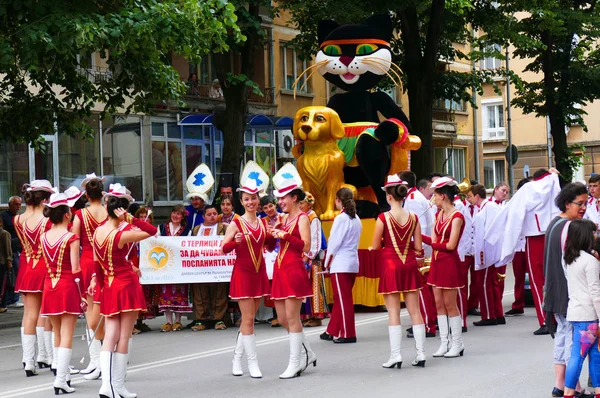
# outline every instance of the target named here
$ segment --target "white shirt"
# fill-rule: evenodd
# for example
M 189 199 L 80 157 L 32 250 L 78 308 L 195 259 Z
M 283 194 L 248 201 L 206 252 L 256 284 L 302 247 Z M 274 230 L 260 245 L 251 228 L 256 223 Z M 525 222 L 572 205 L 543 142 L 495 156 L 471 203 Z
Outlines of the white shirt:
M 425 198 L 425 196 L 415 188 L 411 188 L 408 192 L 404 204 L 404 209 L 417 215 L 421 229 L 421 233 L 424 235 L 431 236 L 435 220 L 435 216 L 437 208 Z M 423 245 L 426 258 L 427 257 L 431 257 L 432 250 L 429 245 Z
M 330 266 L 330 273 L 358 273 L 359 269 L 358 254 L 358 246 L 362 229 L 362 225 L 358 216 L 352 219 L 344 212 L 335 217 L 329 237 L 325 265 L 329 264 L 330 259 L 332 255 L 334 256 Z
M 309 259 L 314 260 L 320 252 L 321 248 L 321 240 L 322 236 L 321 227 L 321 222 L 318 217 L 314 217 L 310 223 L 311 241 L 311 246 L 309 252 L 304 253 Z M 313 213 L 313 209 L 307 214 Z
M 474 244 L 475 231 L 474 220 L 479 210 L 478 206 L 474 206 L 469 203 L 456 208 L 463 214 L 465 226 L 459 242 L 457 250 L 461 261 L 465 261 L 465 256 L 471 256 L 475 255 L 476 251 Z M 471 215 L 471 207 L 473 210 L 473 215 Z
M 498 254 L 493 254 L 500 248 L 499 247 L 488 244 L 484 239 L 486 231 L 490 226 L 500 211 L 500 207 L 496 202 L 487 200 L 483 202 L 476 215 L 474 221 L 474 241 L 475 251 L 474 262 L 476 270 L 482 270 L 494 265 L 494 259 L 500 255 Z
M 600 225 L 600 199 L 596 199 L 592 197 L 588 202 L 586 212 L 584 216 L 585 219 L 588 219 L 595 223 L 597 226 Z
M 213 236 L 217 235 L 217 230 L 218 224 L 216 224 L 212 226 L 206 226 L 202 224 L 198 230 L 198 232 L 197 236 Z
M 567 278 L 569 297 L 569 302 L 567 312 L 567 321 L 597 321 L 600 317 L 600 264 L 593 255 L 580 250 L 580 256 L 572 263 L 567 266 Z

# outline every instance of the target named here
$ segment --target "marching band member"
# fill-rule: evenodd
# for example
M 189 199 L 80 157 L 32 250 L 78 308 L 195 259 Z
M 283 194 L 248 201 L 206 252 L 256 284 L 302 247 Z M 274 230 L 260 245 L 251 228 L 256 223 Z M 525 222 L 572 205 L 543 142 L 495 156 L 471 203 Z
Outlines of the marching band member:
M 22 244 L 23 250 L 26 254 L 26 261 L 21 263 L 20 278 L 17 282 L 18 286 L 18 292 L 22 294 L 24 304 L 22 344 L 24 367 L 27 377 L 37 375 L 35 364 L 36 344 L 37 338 L 39 366 L 48 368 L 48 363 L 42 360 L 53 356 L 53 345 L 47 347 L 44 329 L 45 319 L 40 317 L 40 310 L 42 299 L 42 295 L 46 274 L 46 267 L 40 246 L 40 236 L 52 226 L 44 215 L 44 203 L 47 202 L 54 190 L 48 180 L 34 180 L 26 189 L 24 200 L 29 210 L 22 215 L 16 215 L 14 223 Z
M 599 227 L 600 232 L 600 174 L 597 174 L 590 177 L 588 183 L 590 198 L 587 207 L 586 213 L 584 218 L 588 219 L 595 223 Z M 596 231 L 596 236 L 600 235 Z
M 403 207 L 408 211 L 417 215 L 422 234 L 431 236 L 432 229 L 435 221 L 436 211 L 435 207 L 430 200 L 432 195 L 429 189 L 431 183 L 427 180 L 419 180 L 420 186 L 415 185 L 416 175 L 411 171 L 403 171 L 399 173 L 400 179 L 407 183 L 408 191 L 405 198 Z M 437 315 L 435 301 L 432 288 L 427 282 L 427 272 L 420 276 L 422 284 L 422 288 L 418 290 L 419 296 L 419 308 L 422 317 L 425 323 L 426 333 L 426 337 L 435 337 L 437 328 L 436 321 Z M 424 249 L 424 256 L 430 258 L 432 253 L 431 247 L 425 244 Z M 408 337 L 413 337 L 413 327 L 408 329 Z M 423 191 L 430 197 L 424 196 Z
M 72 351 L 72 340 L 78 317 L 87 305 L 81 270 L 79 264 L 80 247 L 78 236 L 68 231 L 71 215 L 70 209 L 81 195 L 77 195 L 70 199 L 66 193 L 56 193 L 51 195 L 44 211 L 52 226 L 48 231 L 42 234 L 40 241 L 47 271 L 41 308 L 41 315 L 49 317 L 54 331 L 55 339 L 54 345 L 57 349 L 57 372 L 53 385 L 56 396 L 60 393 L 71 393 L 76 390 L 70 386 L 70 372 L 69 367 Z
M 458 246 L 458 252 L 461 264 L 461 283 L 464 287 L 460 288 L 458 292 L 458 300 L 459 308 L 462 318 L 462 325 L 465 331 L 467 327 L 466 319 L 468 314 L 478 315 L 477 309 L 482 282 L 482 274 L 477 272 L 474 268 L 475 261 L 474 258 L 475 253 L 474 240 L 475 234 L 474 221 L 478 211 L 479 207 L 469 203 L 465 204 L 460 200 L 461 206 L 457 206 L 455 200 L 455 207 L 462 213 L 464 220 L 464 228 Z M 469 272 L 471 276 L 471 282 L 469 287 Z
M 82 283 L 85 289 L 90 285 L 95 269 L 93 246 L 93 238 L 95 231 L 107 218 L 107 212 L 102 203 L 102 199 L 104 187 L 103 183 L 104 179 L 91 172 L 82 182 L 81 186 L 88 200 L 89 206 L 76 212 L 71 232 L 80 237 L 81 253 L 80 265 L 82 274 Z M 88 337 L 91 341 L 89 348 L 89 363 L 87 367 L 79 372 L 88 380 L 98 379 L 100 375 L 99 357 L 101 348 L 101 342 L 104 337 L 104 324 L 99 325 L 101 320 L 99 303 L 95 303 L 93 295 L 88 295 L 87 300 L 87 306 L 86 319 L 88 323 L 87 328 Z
M 502 207 L 506 204 L 506 199 L 510 191 L 509 186 L 504 182 L 499 182 L 494 188 L 492 195 L 489 199 L 489 201 L 492 201 L 499 206 Z
M 336 343 L 356 343 L 356 331 L 352 291 L 356 276 L 359 270 L 358 248 L 362 226 L 360 219 L 356 214 L 356 207 L 351 189 L 342 188 L 337 191 L 335 201 L 336 209 L 342 212 L 335 217 L 330 234 L 325 263 L 325 267 L 329 272 L 334 294 L 334 305 L 329 323 L 324 336 Z
M 223 253 L 227 253 L 236 250 L 236 258 L 231 278 L 229 295 L 231 299 L 237 300 L 241 313 L 241 323 L 234 352 L 232 373 L 235 377 L 243 375 L 242 358 L 245 351 L 247 357 L 249 370 L 251 378 L 261 378 L 262 374 L 259 367 L 256 350 L 256 337 L 254 333 L 254 319 L 262 298 L 269 295 L 270 286 L 263 254 L 265 248 L 272 252 L 276 241 L 267 231 L 267 220 L 256 217 L 260 202 L 259 195 L 259 190 L 254 180 L 248 179 L 243 181 L 237 190 L 241 195 L 240 199 L 245 211 L 242 216 L 235 217 L 227 230 L 222 246 Z
M 426 359 L 424 346 L 426 333 L 423 319 L 419 310 L 419 299 L 418 292 L 422 287 L 421 275 L 418 268 L 419 262 L 423 262 L 423 256 L 421 230 L 418 216 L 402 207 L 408 191 L 405 183 L 396 175 L 390 175 L 382 188 L 386 193 L 386 197 L 391 209 L 387 212 L 380 214 L 376 222 L 371 249 L 380 249 L 383 241 L 383 249 L 380 256 L 380 261 L 382 268 L 379 286 L 379 293 L 384 295 L 386 307 L 388 311 L 389 321 L 388 331 L 391 351 L 389 360 L 381 365 L 385 368 L 401 367 L 402 363 L 401 349 L 402 334 L 400 322 L 400 294 L 403 295 L 411 320 L 416 349 L 416 356 L 412 362 L 413 366 L 425 366 Z
M 299 202 L 304 199 L 304 194 L 298 173 L 294 166 L 289 163 L 282 167 L 274 177 L 273 181 L 275 188 L 273 195 L 279 199 L 279 205 L 283 212 L 287 213 L 282 219 L 281 223 L 270 231 L 273 237 L 280 239 L 280 249 L 274 267 L 271 296 L 275 303 L 280 323 L 289 331 L 290 351 L 289 362 L 287 368 L 279 377 L 283 380 L 296 377 L 311 364 L 316 367 L 317 358 L 303 332 L 300 320 L 300 309 L 304 298 L 312 296 L 312 289 L 302 259 L 302 254 L 310 249 L 310 224 L 307 215 L 301 212 Z M 306 351 L 306 362 L 300 360 L 302 346 Z M 293 171 L 293 178 L 284 178 L 288 174 L 285 170 Z
M 460 260 L 457 249 L 464 227 L 464 218 L 461 212 L 454 207 L 453 198 L 459 193 L 456 181 L 449 177 L 442 177 L 437 179 L 432 183 L 431 188 L 434 192 L 434 201 L 439 210 L 431 238 L 423 236 L 423 241 L 433 247 L 432 261 L 429 276 L 428 283 L 433 286 L 438 316 L 438 327 L 441 340 L 441 344 L 434 357 L 444 357 L 449 358 L 462 356 L 464 352 L 464 346 L 462 336 L 462 320 L 457 303 L 458 288 L 464 287 L 461 278 Z M 452 340 L 449 349 L 449 329 L 451 330 Z
M 477 206 L 478 212 L 474 220 L 474 238 L 475 266 L 476 272 L 483 274 L 482 286 L 480 298 L 481 320 L 472 323 L 476 326 L 488 326 L 501 324 L 505 324 L 502 306 L 502 292 L 499 292 L 496 286 L 502 283 L 497 274 L 503 270 L 496 268 L 496 264 L 489 262 L 490 253 L 491 247 L 485 245 L 485 232 L 499 212 L 500 208 L 496 202 L 491 200 L 486 200 L 486 191 L 484 185 L 478 184 L 472 186 L 467 195 L 467 200 L 471 206 Z M 503 292 L 503 280 L 501 288 Z
M 546 229 L 549 223 L 559 212 L 554 203 L 554 199 L 560 191 L 558 172 L 554 168 L 549 172 L 542 168 L 534 174 L 534 181 L 524 185 L 502 209 L 486 232 L 485 239 L 490 245 L 498 247 L 497 258 L 489 260 L 494 263 L 502 263 L 506 264 L 511 261 L 514 256 L 519 240 L 523 235 L 526 239 L 526 249 L 527 265 L 534 302 L 540 328 L 533 333 L 537 335 L 549 334 L 545 322 L 545 315 L 542 309 L 544 278 L 544 259 L 543 254 Z
M 87 294 L 92 294 L 98 283 L 100 291 L 100 312 L 105 318 L 105 336 L 100 355 L 101 372 L 103 376 L 99 394 L 101 398 L 115 398 L 119 396 L 126 398 L 135 398 L 137 395 L 126 390 L 124 382 L 129 354 L 128 350 L 131 333 L 139 312 L 147 308 L 139 278 L 127 256 L 132 244 L 156 235 L 157 228 L 130 215 L 125 209 L 134 201 L 126 187 L 119 184 L 111 184 L 109 192 L 105 194 L 108 216 L 108 220 L 97 228 L 93 238 L 93 242 L 96 265 L 96 272 L 92 278 Z

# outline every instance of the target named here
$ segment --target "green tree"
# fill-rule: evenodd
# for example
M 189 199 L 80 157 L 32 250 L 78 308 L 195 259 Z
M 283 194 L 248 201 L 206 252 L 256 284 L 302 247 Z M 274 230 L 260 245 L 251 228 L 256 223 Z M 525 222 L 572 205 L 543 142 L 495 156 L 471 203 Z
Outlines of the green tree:
M 333 19 L 340 23 L 359 23 L 374 13 L 391 13 L 397 35 L 391 43 L 395 62 L 402 66 L 404 87 L 408 94 L 412 133 L 420 136 L 423 145 L 411 159 L 412 168 L 417 175 L 424 176 L 433 170 L 432 110 L 434 101 L 439 98 L 472 101 L 471 91 L 473 87 L 481 93 L 483 82 L 493 83 L 491 71 L 453 71 L 441 67 L 441 60 L 471 59 L 475 61 L 490 54 L 478 49 L 467 54 L 457 49 L 452 43 L 469 43 L 472 39 L 472 32 L 469 24 L 480 4 L 470 0 L 408 0 L 404 1 L 384 0 L 374 0 L 367 2 L 355 0 L 284 0 L 280 6 L 292 13 L 292 22 L 301 32 L 294 42 L 297 47 L 306 58 L 317 53 L 317 23 L 323 19 Z M 388 80 L 381 85 L 390 84 Z
M 497 8 L 491 7 L 487 10 L 488 19 L 481 25 L 487 33 L 485 40 L 509 43 L 514 46 L 514 56 L 530 60 L 524 71 L 538 73 L 541 78 L 530 81 L 514 78 L 517 88 L 517 95 L 513 102 L 515 106 L 522 108 L 525 113 L 532 113 L 540 117 L 548 117 L 553 141 L 553 150 L 556 166 L 566 182 L 572 179 L 574 162 L 569 158 L 574 155 L 567 145 L 566 128 L 571 125 L 578 124 L 588 131 L 583 119 L 585 112 L 581 106 L 600 98 L 600 16 L 596 1 L 564 0 L 515 0 L 501 2 Z
M 39 143 L 40 135 L 54 131 L 55 125 L 67 134 L 84 137 L 92 132 L 85 122 L 91 115 L 94 104 L 104 104 L 101 117 L 117 112 L 149 112 L 158 101 L 172 99 L 181 102 L 180 97 L 186 90 L 185 84 L 170 64 L 170 54 L 175 53 L 197 62 L 208 52 L 228 52 L 230 43 L 245 39 L 236 24 L 235 6 L 223 0 L 90 0 L 86 1 L 66 0 L 3 0 L 0 4 L 0 138 L 20 142 Z M 93 52 L 107 60 L 108 70 L 103 79 L 95 79 L 78 60 L 82 54 L 88 54 Z

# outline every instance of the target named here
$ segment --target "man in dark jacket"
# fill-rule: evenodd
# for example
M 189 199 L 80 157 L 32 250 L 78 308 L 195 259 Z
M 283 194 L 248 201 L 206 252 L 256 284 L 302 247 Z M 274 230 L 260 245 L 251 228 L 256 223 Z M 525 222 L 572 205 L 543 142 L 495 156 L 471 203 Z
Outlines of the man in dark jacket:
M 10 238 L 12 253 L 12 265 L 15 278 L 18 273 L 19 269 L 19 263 L 21 251 L 22 249 L 21 244 L 14 227 L 13 220 L 20 210 L 22 205 L 22 199 L 18 196 L 14 196 L 8 199 L 8 209 L 1 213 L 1 219 L 4 230 L 10 234 Z M 14 292 L 14 286 L 7 286 L 6 289 L 5 300 L 6 304 L 11 306 L 22 307 L 23 305 L 19 301 L 20 295 Z

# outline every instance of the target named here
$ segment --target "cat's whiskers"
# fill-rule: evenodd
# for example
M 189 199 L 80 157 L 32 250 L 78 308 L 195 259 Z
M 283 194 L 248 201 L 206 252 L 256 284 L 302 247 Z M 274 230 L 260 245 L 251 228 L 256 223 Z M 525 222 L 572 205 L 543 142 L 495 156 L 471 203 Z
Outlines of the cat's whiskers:
M 321 69 L 321 67 L 325 66 L 326 65 L 321 65 L 320 67 L 316 68 L 313 70 L 311 72 L 305 80 L 299 91 L 302 91 L 307 83 L 308 83 L 309 79 L 311 78 L 313 74 Z M 295 95 L 295 92 L 294 93 Z
M 394 84 L 394 85 L 398 86 L 399 85 L 391 74 L 387 71 L 381 66 L 377 63 L 373 61 L 369 61 L 363 60 L 363 63 L 367 64 L 379 69 L 380 70 L 390 78 Z
M 373 60 L 378 60 L 384 62 L 387 66 L 392 67 L 392 66 L 395 67 L 400 74 L 403 74 L 403 72 L 401 68 L 396 64 L 390 60 L 385 58 L 375 56 L 371 55 L 368 59 Z
M 383 58 L 375 57 L 371 58 L 364 58 L 363 62 L 367 61 L 367 63 L 369 62 L 373 62 L 379 64 L 377 65 L 388 67 L 391 72 L 397 77 L 399 81 L 402 81 L 401 76 L 394 69 L 390 67 L 391 65 L 389 61 L 385 60 L 385 62 L 379 60 L 384 60 Z
M 291 86 L 294 91 L 294 101 L 296 98 L 296 91 L 297 85 L 299 81 L 302 77 L 304 75 L 310 70 L 314 68 L 318 68 L 316 70 L 320 69 L 321 67 L 326 65 L 329 61 L 330 60 L 323 60 L 307 67 L 297 78 Z M 306 84 L 306 81 L 308 81 L 308 78 L 307 78 L 304 84 Z
M 382 63 L 379 61 L 371 59 L 366 59 L 362 61 L 368 65 L 369 65 L 377 67 L 381 70 L 385 72 L 384 66 L 389 66 L 389 64 Z M 392 80 L 395 84 L 396 85 L 400 87 L 401 93 L 403 90 L 403 86 L 401 77 L 398 74 L 394 69 L 390 68 L 387 69 L 392 72 L 398 78 L 398 82 L 396 82 L 392 77 Z M 391 77 L 390 73 L 386 73 L 387 75 Z

